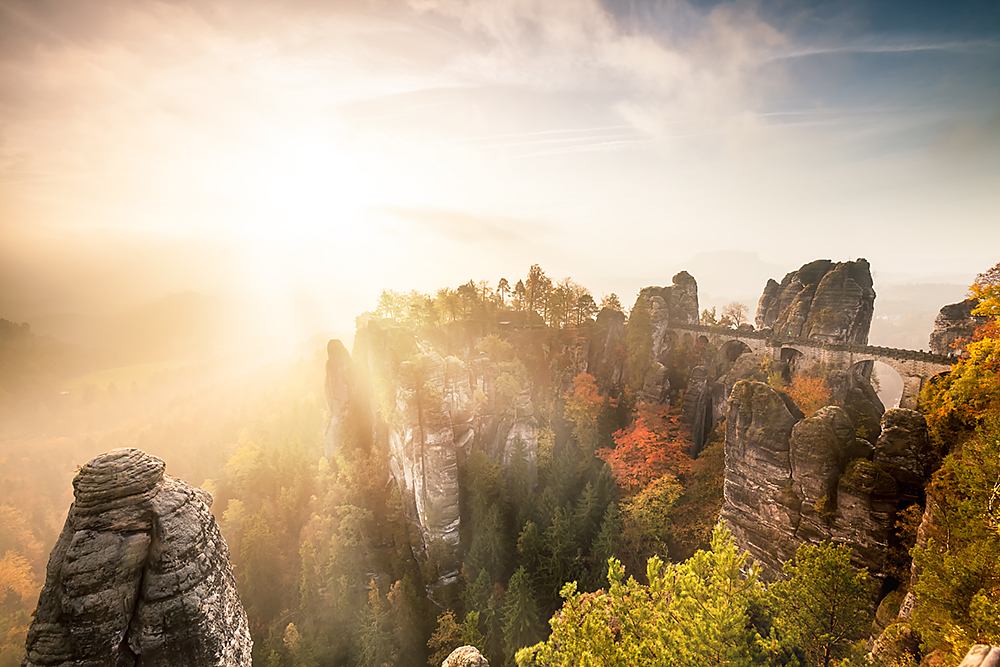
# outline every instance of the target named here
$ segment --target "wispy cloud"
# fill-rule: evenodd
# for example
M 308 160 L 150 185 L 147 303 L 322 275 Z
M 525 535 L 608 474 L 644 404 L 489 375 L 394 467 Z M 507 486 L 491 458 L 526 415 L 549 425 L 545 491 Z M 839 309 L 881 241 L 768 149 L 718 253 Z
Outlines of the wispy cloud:
M 878 42 L 866 41 L 824 46 L 799 46 L 770 55 L 765 59 L 771 61 L 831 54 L 890 54 L 932 52 L 959 53 L 993 53 L 1000 52 L 1000 41 L 976 39 L 965 41 L 942 41 L 936 42 L 920 41 L 898 42 Z

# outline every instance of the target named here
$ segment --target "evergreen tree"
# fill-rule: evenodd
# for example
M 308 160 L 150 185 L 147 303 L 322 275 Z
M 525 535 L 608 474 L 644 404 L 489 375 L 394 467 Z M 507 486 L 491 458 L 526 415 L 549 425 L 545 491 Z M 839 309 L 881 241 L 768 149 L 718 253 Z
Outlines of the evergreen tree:
M 777 611 L 776 625 L 781 632 L 804 649 L 814 664 L 830 665 L 831 661 L 844 655 L 853 642 L 865 636 L 871 627 L 873 596 L 873 588 L 866 569 L 857 572 L 850 566 L 850 547 L 825 542 L 818 546 L 806 544 L 800 545 L 794 559 L 785 563 L 782 569 L 789 579 L 772 584 L 768 591 Z
M 504 643 L 508 655 L 513 656 L 517 650 L 538 641 L 540 634 L 540 627 L 538 607 L 532 591 L 529 578 L 524 566 L 518 568 L 508 583 L 503 610 Z
M 357 640 L 357 664 L 361 667 L 390 667 L 395 664 L 398 658 L 398 649 L 391 622 L 389 606 L 380 593 L 376 583 L 373 578 L 369 584 L 368 604 L 363 608 L 358 621 Z

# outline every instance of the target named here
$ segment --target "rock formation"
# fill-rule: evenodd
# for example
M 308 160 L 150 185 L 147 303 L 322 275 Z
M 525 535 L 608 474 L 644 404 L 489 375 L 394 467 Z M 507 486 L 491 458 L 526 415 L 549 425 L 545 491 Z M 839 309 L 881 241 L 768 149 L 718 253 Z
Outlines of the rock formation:
M 972 311 L 978 304 L 978 299 L 970 298 L 958 303 L 946 305 L 942 307 L 934 322 L 934 327 L 929 339 L 929 348 L 932 353 L 944 355 L 960 354 L 965 346 L 955 347 L 956 341 L 963 339 L 971 339 L 975 329 L 985 323 L 988 318 L 974 315 Z
M 646 287 L 641 290 L 638 298 L 645 298 L 648 304 L 652 326 L 653 346 L 654 359 L 659 360 L 662 354 L 669 351 L 672 345 L 666 329 L 672 326 L 697 325 L 700 320 L 697 283 L 693 277 L 684 270 L 672 277 L 673 284 L 668 287 Z
M 536 473 L 538 430 L 530 383 L 526 383 L 498 409 L 499 384 L 508 392 L 518 383 L 503 365 L 469 343 L 476 338 L 465 332 L 435 342 L 419 339 L 411 329 L 371 321 L 360 328 L 355 336 L 354 355 L 348 355 L 339 340 L 328 344 L 326 444 L 352 441 L 361 446 L 374 447 L 387 454 L 392 477 L 399 490 L 403 509 L 416 536 L 409 544 L 415 559 L 424 566 L 428 591 L 457 581 L 461 564 L 460 541 L 461 520 L 459 463 L 475 446 L 509 469 L 515 456 L 522 457 L 529 485 Z M 586 349 L 572 348 L 582 362 L 586 366 Z M 454 350 L 460 356 L 444 356 L 437 348 Z
M 389 436 L 390 466 L 408 513 L 422 532 L 423 544 L 441 580 L 447 583 L 457 578 L 460 566 L 459 547 L 460 510 L 457 450 L 468 444 L 474 435 L 472 427 L 473 407 L 470 377 L 464 363 L 453 357 L 444 360 L 436 353 L 429 353 L 400 365 L 396 383 L 396 408 L 391 421 Z
M 896 511 L 912 503 L 929 474 L 926 425 L 921 414 L 899 408 L 888 411 L 881 421 L 885 435 L 874 445 L 856 438 L 855 427 L 845 409 L 828 405 L 806 420 L 788 396 L 764 383 L 744 380 L 736 383 L 731 392 L 726 425 L 726 455 L 722 519 L 731 527 L 736 543 L 762 564 L 764 578 L 771 581 L 780 575 L 781 562 L 792 557 L 801 542 L 817 543 L 829 539 L 851 546 L 855 565 L 868 568 L 877 579 L 886 577 L 889 544 L 893 537 Z
M 245 613 L 236 590 L 227 547 L 209 509 L 212 499 L 209 493 L 164 474 L 165 462 L 136 449 L 118 449 L 99 456 L 82 467 L 73 482 L 75 498 L 60 536 L 50 556 L 45 581 L 27 639 L 23 667 L 60 666 L 86 667 L 125 666 L 154 667 L 250 666 L 252 646 Z
M 688 383 L 683 402 L 683 416 L 685 421 L 691 425 L 691 431 L 692 445 L 690 453 L 692 457 L 696 457 L 706 441 L 708 433 L 712 427 L 712 398 L 709 381 L 708 370 L 705 366 L 697 366 L 689 372 Z
M 489 667 L 489 663 L 475 647 L 471 646 L 462 646 L 454 650 L 442 663 L 442 667 Z
M 758 329 L 770 329 L 782 336 L 804 337 L 833 342 L 846 342 L 866 344 L 874 308 L 875 292 L 868 262 L 863 259 L 849 262 L 835 263 L 829 260 L 816 260 L 786 275 L 780 284 L 772 279 L 768 281 L 758 305 L 755 321 Z
M 356 385 L 355 376 L 352 370 L 350 355 L 340 340 L 330 340 L 327 347 L 328 359 L 326 363 L 326 370 L 324 391 L 327 411 L 324 429 L 324 448 L 326 457 L 331 458 L 333 454 L 340 446 L 345 436 L 346 421 L 350 412 L 351 402 L 356 394 Z
M 959 667 L 993 667 L 1000 663 L 1000 647 L 983 644 L 975 644 L 969 651 L 963 660 Z
M 603 392 L 617 394 L 623 380 L 625 365 L 625 326 L 626 318 L 623 312 L 604 307 L 597 316 L 592 339 L 589 347 L 588 364 L 589 371 Z

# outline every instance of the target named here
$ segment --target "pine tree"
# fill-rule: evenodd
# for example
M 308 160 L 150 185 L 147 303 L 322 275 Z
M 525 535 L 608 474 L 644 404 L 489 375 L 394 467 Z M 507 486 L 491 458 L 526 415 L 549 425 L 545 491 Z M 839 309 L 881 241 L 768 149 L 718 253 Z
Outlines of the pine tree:
M 389 605 L 380 593 L 376 583 L 373 578 L 369 584 L 368 604 L 363 608 L 358 623 L 357 638 L 358 666 L 363 667 L 390 667 L 395 664 L 398 658 L 397 645 L 391 622 Z
M 853 642 L 863 637 L 870 630 L 873 588 L 866 569 L 857 572 L 850 566 L 850 547 L 825 542 L 819 546 L 803 544 L 798 548 L 795 558 L 785 563 L 782 569 L 789 579 L 772 584 L 768 591 L 777 611 L 776 625 L 781 632 L 804 649 L 814 664 L 829 665 L 833 659 L 843 656 Z
M 529 578 L 524 566 L 518 568 L 509 581 L 503 611 L 504 644 L 508 655 L 513 656 L 517 650 L 538 641 L 540 634 L 540 627 L 538 607 L 531 588 Z

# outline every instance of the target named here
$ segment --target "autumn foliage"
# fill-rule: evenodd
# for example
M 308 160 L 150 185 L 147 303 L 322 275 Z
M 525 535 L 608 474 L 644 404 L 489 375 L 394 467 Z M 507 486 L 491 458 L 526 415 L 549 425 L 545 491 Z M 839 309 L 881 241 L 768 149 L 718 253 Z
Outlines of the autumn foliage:
M 788 392 L 796 404 L 804 413 L 808 417 L 821 408 L 829 404 L 831 396 L 831 390 L 822 377 L 810 377 L 802 375 L 797 375 L 792 380 Z
M 691 461 L 688 452 L 691 443 L 689 430 L 681 421 L 680 415 L 676 410 L 662 406 L 643 406 L 630 428 L 618 430 L 613 434 L 615 447 L 598 450 L 597 455 L 610 465 L 615 479 L 621 488 L 628 494 L 636 493 L 667 473 L 678 475 L 684 474 L 690 469 Z

